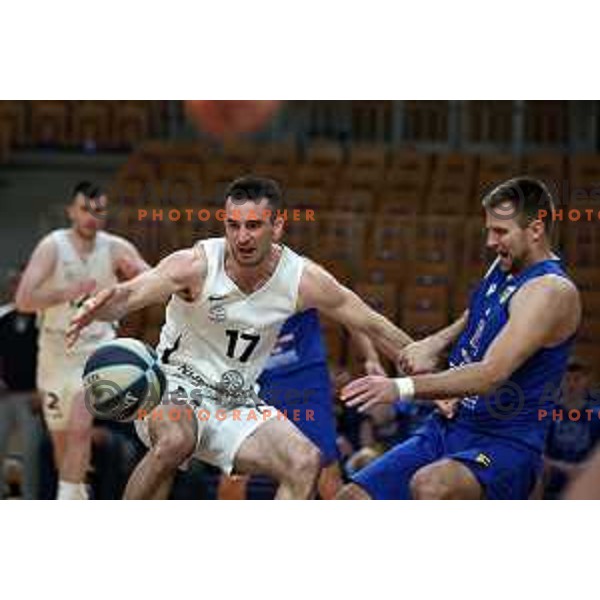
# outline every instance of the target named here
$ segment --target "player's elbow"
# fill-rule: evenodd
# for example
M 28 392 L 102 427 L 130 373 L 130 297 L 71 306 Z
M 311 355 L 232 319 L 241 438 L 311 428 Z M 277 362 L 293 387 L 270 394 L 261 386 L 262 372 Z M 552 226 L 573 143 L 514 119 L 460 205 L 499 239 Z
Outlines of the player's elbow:
M 33 313 L 37 310 L 35 306 L 32 302 L 29 296 L 21 290 L 17 290 L 15 297 L 15 306 L 18 312 L 25 313 Z

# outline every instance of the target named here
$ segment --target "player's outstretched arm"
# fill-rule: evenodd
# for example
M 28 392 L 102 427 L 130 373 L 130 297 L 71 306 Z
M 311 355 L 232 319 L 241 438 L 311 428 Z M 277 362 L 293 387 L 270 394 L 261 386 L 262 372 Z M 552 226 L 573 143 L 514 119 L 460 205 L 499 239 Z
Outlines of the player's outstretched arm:
M 517 292 L 511 302 L 509 320 L 488 350 L 482 361 L 437 373 L 395 380 L 378 376 L 368 376 L 353 381 L 343 389 L 341 398 L 351 406 L 358 406 L 360 410 L 365 410 L 374 405 L 414 397 L 425 400 L 460 397 L 490 393 L 510 377 L 525 361 L 542 348 L 557 345 L 575 333 L 579 325 L 581 314 L 579 295 L 574 285 L 565 279 L 553 276 L 545 276 L 531 282 Z
M 200 292 L 206 270 L 206 260 L 204 254 L 196 249 L 189 249 L 176 252 L 163 259 L 157 266 L 142 273 L 130 281 L 124 282 L 103 290 L 85 302 L 81 309 L 72 320 L 67 335 L 67 342 L 69 346 L 73 345 L 82 329 L 95 320 L 106 321 L 117 321 L 129 313 L 150 305 L 164 303 L 174 294 L 180 294 L 191 300 L 195 299 Z
M 96 287 L 95 279 L 85 279 L 63 288 L 48 285 L 47 282 L 55 269 L 57 256 L 56 244 L 50 236 L 46 236 L 36 246 L 21 278 L 15 297 L 15 303 L 18 310 L 25 313 L 35 312 L 55 305 L 80 299 L 92 293 Z
M 398 365 L 403 372 L 407 374 L 415 374 L 432 372 L 439 369 L 441 356 L 458 338 L 466 326 L 469 312 L 465 312 L 459 319 L 447 327 L 421 340 L 414 342 L 403 348 L 400 354 Z
M 302 308 L 315 308 L 330 318 L 343 325 L 352 333 L 361 333 L 365 335 L 387 356 L 394 361 L 398 359 L 400 350 L 413 340 L 382 315 L 373 310 L 356 294 L 341 284 L 327 271 L 315 263 L 307 261 L 300 283 L 299 302 Z

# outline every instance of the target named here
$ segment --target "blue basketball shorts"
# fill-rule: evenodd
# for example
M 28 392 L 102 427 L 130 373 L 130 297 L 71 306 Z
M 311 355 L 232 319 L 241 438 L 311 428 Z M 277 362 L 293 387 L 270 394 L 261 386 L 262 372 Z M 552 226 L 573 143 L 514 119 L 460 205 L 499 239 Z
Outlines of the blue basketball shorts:
M 323 465 L 326 466 L 338 460 L 338 453 L 336 441 L 336 427 L 330 380 L 326 366 L 313 366 L 285 375 L 269 375 L 267 371 L 260 379 L 261 384 L 260 397 L 270 405 L 285 413 L 290 421 L 309 439 L 318 447 L 321 452 Z
M 374 499 L 410 499 L 410 481 L 414 474 L 421 468 L 442 459 L 450 459 L 459 461 L 469 468 L 481 485 L 486 499 L 527 499 L 535 484 L 542 468 L 542 454 L 508 440 L 480 433 L 433 413 L 415 434 L 368 465 L 352 477 L 352 481 L 361 487 Z

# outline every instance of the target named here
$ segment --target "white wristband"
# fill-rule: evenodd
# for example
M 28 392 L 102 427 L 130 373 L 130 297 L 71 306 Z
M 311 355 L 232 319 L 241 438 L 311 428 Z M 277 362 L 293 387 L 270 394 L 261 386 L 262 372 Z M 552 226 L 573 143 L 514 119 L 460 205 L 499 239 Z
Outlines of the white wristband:
M 404 400 L 408 401 L 414 398 L 415 389 L 413 380 L 409 377 L 405 377 L 401 378 L 395 378 L 394 382 L 397 388 L 399 394 L 400 400 Z

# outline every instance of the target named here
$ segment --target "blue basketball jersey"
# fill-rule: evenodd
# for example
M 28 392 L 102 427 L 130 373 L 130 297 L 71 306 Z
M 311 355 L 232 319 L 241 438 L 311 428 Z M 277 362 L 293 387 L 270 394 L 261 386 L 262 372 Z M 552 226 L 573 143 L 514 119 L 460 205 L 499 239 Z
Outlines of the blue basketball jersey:
M 334 409 L 325 346 L 321 333 L 317 310 L 311 309 L 292 316 L 283 325 L 276 345 L 264 370 L 257 381 L 261 385 L 260 397 L 279 410 L 287 412 L 288 416 L 300 430 L 306 436 L 320 449 L 324 466 L 337 460 L 336 431 Z
M 286 376 L 298 370 L 321 364 L 326 364 L 327 360 L 325 346 L 321 334 L 318 313 L 315 309 L 310 309 L 294 315 L 287 319 L 280 332 L 277 342 L 265 367 L 262 377 L 269 376 L 271 371 L 276 371 L 278 377 Z
M 539 451 L 543 448 L 549 420 L 540 417 L 540 409 L 546 409 L 550 415 L 566 369 L 567 361 L 573 337 L 556 346 L 539 350 L 514 372 L 508 381 L 503 383 L 498 393 L 463 398 L 455 423 L 486 434 L 506 438 Z M 509 319 L 509 303 L 514 294 L 525 284 L 535 278 L 549 274 L 568 278 L 558 259 L 550 259 L 535 264 L 516 275 L 501 271 L 498 261 L 490 270 L 471 297 L 467 326 L 451 350 L 449 362 L 451 368 L 483 360 L 485 353 Z

